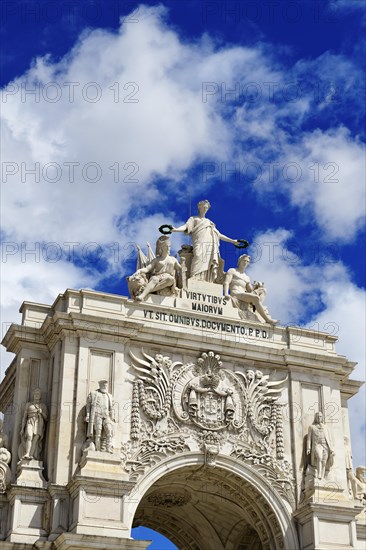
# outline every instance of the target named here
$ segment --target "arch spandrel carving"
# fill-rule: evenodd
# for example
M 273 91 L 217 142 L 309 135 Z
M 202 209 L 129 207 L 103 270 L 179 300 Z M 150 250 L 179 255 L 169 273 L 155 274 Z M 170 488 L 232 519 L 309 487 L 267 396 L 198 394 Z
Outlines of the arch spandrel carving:
M 121 453 L 124 470 L 129 474 L 131 481 L 137 481 L 149 468 L 175 454 L 186 454 L 190 452 L 201 452 L 206 465 L 215 465 L 217 455 L 225 455 L 249 465 L 271 483 L 274 489 L 294 507 L 295 502 L 292 470 L 289 462 L 284 455 L 282 417 L 282 407 L 279 400 L 287 379 L 284 375 L 279 381 L 274 376 L 255 369 L 230 370 L 229 365 L 225 365 L 220 356 L 212 351 L 202 352 L 196 360 L 187 362 L 173 361 L 171 357 L 139 349 L 130 351 L 131 370 L 134 374 L 130 440 L 122 445 Z
M 288 534 L 288 526 L 292 524 L 290 513 L 295 504 L 292 471 L 284 455 L 282 420 L 282 408 L 279 399 L 287 381 L 285 376 L 277 377 L 252 368 L 233 367 L 212 351 L 204 352 L 193 360 L 179 361 L 175 358 L 141 349 L 130 350 L 131 370 L 134 375 L 130 440 L 122 446 L 123 467 L 136 484 L 133 493 L 141 495 L 138 506 L 130 514 L 131 521 L 159 530 L 182 549 L 192 550 L 201 549 L 209 550 L 208 540 L 214 550 L 240 550 L 251 539 L 252 548 L 276 550 L 282 548 L 297 548 L 297 536 L 294 531 Z M 185 524 L 185 529 L 179 530 L 177 526 Z M 195 532 L 198 523 L 199 531 Z

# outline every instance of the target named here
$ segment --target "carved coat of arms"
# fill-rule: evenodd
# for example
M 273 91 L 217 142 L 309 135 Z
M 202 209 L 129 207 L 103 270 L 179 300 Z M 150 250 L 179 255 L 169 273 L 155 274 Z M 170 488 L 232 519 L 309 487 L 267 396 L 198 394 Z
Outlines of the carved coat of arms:
M 192 423 L 203 430 L 219 431 L 230 428 L 238 429 L 243 424 L 243 413 L 244 407 L 243 396 L 240 390 L 240 384 L 235 374 L 222 368 L 220 356 L 211 352 L 202 354 L 195 364 L 189 364 L 181 369 L 172 389 L 172 402 L 175 415 L 181 422 Z
M 287 499 L 292 495 L 292 478 L 291 467 L 284 457 L 284 440 L 282 422 L 282 408 L 278 401 L 287 378 L 276 380 L 259 370 L 249 369 L 235 372 L 224 367 L 219 355 L 211 351 L 203 352 L 196 361 L 184 364 L 161 354 L 150 355 L 141 350 L 137 357 L 131 350 L 132 368 L 135 375 L 131 415 L 131 440 L 122 446 L 122 454 L 125 467 L 133 479 L 166 456 L 199 448 L 204 453 L 206 465 L 214 465 L 218 453 L 225 448 L 224 452 L 253 466 L 269 479 Z
M 260 371 L 233 372 L 223 367 L 220 356 L 211 351 L 202 353 L 196 362 L 183 365 L 181 362 L 172 362 L 170 358 L 157 353 L 154 358 L 142 351 L 142 359 L 129 352 L 133 361 L 132 365 L 137 377 L 134 386 L 133 396 L 131 438 L 139 439 L 139 424 L 141 410 L 149 420 L 156 422 L 167 417 L 176 423 L 211 432 L 219 432 L 224 431 L 239 432 L 245 428 L 263 438 L 273 431 L 277 417 L 275 404 L 283 388 L 282 384 L 286 380 L 272 381 Z

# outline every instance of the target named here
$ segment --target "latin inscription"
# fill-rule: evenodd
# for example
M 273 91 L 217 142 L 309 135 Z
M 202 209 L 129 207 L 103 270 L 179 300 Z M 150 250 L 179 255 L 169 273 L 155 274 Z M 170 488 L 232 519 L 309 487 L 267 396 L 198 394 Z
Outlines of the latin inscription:
M 223 311 L 222 307 L 212 305 L 208 304 L 204 304 L 192 302 L 192 310 L 207 313 L 223 315 Z
M 203 293 L 184 290 L 187 299 L 192 300 L 192 310 L 200 312 L 213 314 L 218 315 L 223 315 L 223 308 L 219 306 L 224 306 L 227 304 L 227 300 L 225 297 L 212 295 Z
M 160 321 L 174 324 L 183 325 L 206 330 L 212 330 L 216 332 L 220 332 L 245 336 L 267 339 L 269 338 L 268 330 L 249 327 L 243 325 L 220 321 L 207 319 L 194 318 L 187 315 L 183 315 L 174 313 L 167 313 L 159 311 L 148 310 L 144 309 L 143 311 L 145 319 Z

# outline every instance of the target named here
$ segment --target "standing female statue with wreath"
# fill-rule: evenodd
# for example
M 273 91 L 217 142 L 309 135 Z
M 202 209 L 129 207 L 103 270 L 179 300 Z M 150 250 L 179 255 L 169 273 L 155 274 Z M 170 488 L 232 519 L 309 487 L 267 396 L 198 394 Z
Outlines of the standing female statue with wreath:
M 220 270 L 223 276 L 223 261 L 220 255 L 219 246 L 220 240 L 231 243 L 240 248 L 240 243 L 244 243 L 244 247 L 249 246 L 246 241 L 232 239 L 220 233 L 213 222 L 205 216 L 211 205 L 208 200 L 203 200 L 198 203 L 198 215 L 190 217 L 185 224 L 177 228 L 168 226 L 172 232 L 184 232 L 192 237 L 193 255 L 190 271 L 190 278 L 210 282 L 215 282 L 218 278 Z

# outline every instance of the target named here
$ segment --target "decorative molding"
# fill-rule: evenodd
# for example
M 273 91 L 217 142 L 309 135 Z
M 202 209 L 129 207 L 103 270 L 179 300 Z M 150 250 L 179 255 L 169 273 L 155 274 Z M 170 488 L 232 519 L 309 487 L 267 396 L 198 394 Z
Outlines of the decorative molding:
M 123 469 L 130 475 L 130 481 L 136 481 L 140 475 L 144 474 L 146 469 L 148 469 L 168 456 L 190 450 L 186 442 L 185 436 L 178 433 L 163 435 L 159 437 L 160 433 L 155 433 L 150 437 L 141 441 L 138 445 L 128 442 L 121 446 L 121 460 Z
M 296 502 L 294 488 L 295 481 L 293 477 L 292 468 L 290 464 L 287 460 L 279 460 L 268 454 L 264 454 L 262 450 L 239 444 L 236 444 L 231 455 L 247 464 L 251 465 L 254 469 L 269 481 L 273 487 L 277 490 L 279 494 L 289 502 L 294 509 Z

